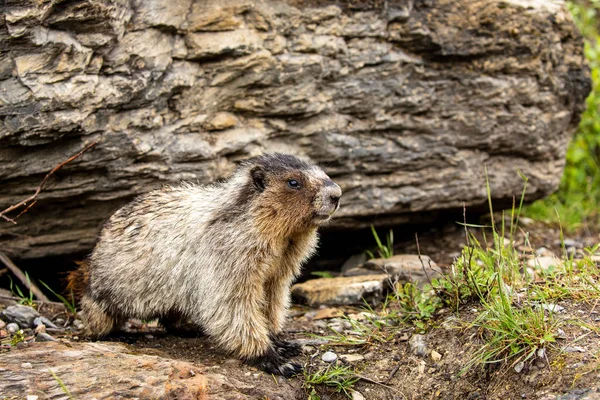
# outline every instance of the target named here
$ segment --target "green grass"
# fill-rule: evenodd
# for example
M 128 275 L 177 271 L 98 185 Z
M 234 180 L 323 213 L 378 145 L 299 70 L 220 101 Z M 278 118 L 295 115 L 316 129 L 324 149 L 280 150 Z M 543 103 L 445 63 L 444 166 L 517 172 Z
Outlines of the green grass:
M 30 289 L 28 295 L 24 294 L 18 285 L 14 284 L 12 279 L 9 275 L 10 287 L 10 291 L 14 296 L 19 298 L 18 303 L 27 306 L 34 307 L 35 303 L 33 299 L 33 293 Z M 26 278 L 29 284 L 30 280 L 28 273 L 26 271 L 25 274 Z
M 338 341 L 347 344 L 363 344 L 375 339 L 385 341 L 394 325 L 411 323 L 420 331 L 428 330 L 438 310 L 445 307 L 452 309 L 461 320 L 463 326 L 475 328 L 481 341 L 480 347 L 461 372 L 465 373 L 475 365 L 496 363 L 512 366 L 546 354 L 546 349 L 551 350 L 556 340 L 557 329 L 563 322 L 547 309 L 558 301 L 568 299 L 593 303 L 600 297 L 600 271 L 590 256 L 599 252 L 600 245 L 590 248 L 582 258 L 576 259 L 568 255 L 564 245 L 562 257 L 554 268 L 546 270 L 527 263 L 535 256 L 532 250 L 519 251 L 516 245 L 518 225 L 523 209 L 523 201 L 527 186 L 527 180 L 524 176 L 524 186 L 519 202 L 515 199 L 510 210 L 497 214 L 493 210 L 490 184 L 486 181 L 491 219 L 488 226 L 464 224 L 467 244 L 446 275 L 419 288 L 409 283 L 393 285 L 394 290 L 383 306 L 382 317 L 391 323 L 375 325 L 372 321 L 353 325 L 353 335 L 336 334 Z M 480 310 L 475 319 L 468 322 L 460 315 L 465 305 L 474 306 Z M 518 240 L 524 240 L 525 248 L 532 248 L 527 235 L 523 233 Z
M 77 314 L 77 309 L 73 292 L 71 290 L 70 294 L 71 300 L 66 299 L 65 297 L 60 294 L 56 292 L 44 282 L 40 280 L 40 283 L 53 294 L 64 304 L 66 308 L 73 317 Z
M 584 36 L 585 44 L 585 54 L 591 67 L 592 90 L 586 101 L 587 108 L 583 115 L 579 127 L 568 148 L 564 173 L 560 183 L 558 192 L 545 199 L 535 202 L 525 210 L 526 215 L 533 219 L 555 224 L 560 220 L 564 228 L 570 233 L 586 228 L 597 232 L 600 228 L 600 36 L 598 30 L 598 19 L 600 15 L 600 0 L 593 0 L 584 5 L 572 2 L 567 3 L 577 25 Z
M 304 389 L 306 390 L 309 400 L 319 400 L 320 396 L 318 395 L 317 388 L 320 386 L 325 386 L 331 389 L 337 393 L 342 393 L 349 398 L 352 398 L 352 389 L 355 383 L 360 379 L 352 369 L 348 367 L 338 365 L 337 363 L 334 363 L 315 371 L 305 370 L 304 375 Z
M 69 399 L 73 399 L 73 397 L 69 390 L 59 377 L 57 376 L 55 372 L 50 369 L 49 370 L 49 371 L 55 380 L 59 385 L 60 386 L 62 391 L 66 394 Z
M 393 255 L 393 243 L 394 241 L 393 230 L 390 229 L 386 238 L 386 244 L 384 245 L 380 239 L 378 234 L 373 225 L 371 225 L 371 231 L 376 243 L 377 247 L 377 257 L 371 250 L 366 250 L 365 252 L 370 259 L 379 258 L 391 258 Z

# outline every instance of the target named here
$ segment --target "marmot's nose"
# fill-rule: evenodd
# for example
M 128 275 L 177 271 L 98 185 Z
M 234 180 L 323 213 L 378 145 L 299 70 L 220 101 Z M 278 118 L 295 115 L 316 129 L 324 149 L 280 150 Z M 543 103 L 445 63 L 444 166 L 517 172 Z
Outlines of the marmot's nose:
M 336 184 L 332 182 L 327 186 L 328 188 L 328 194 L 330 199 L 332 203 L 336 206 L 338 205 L 342 194 L 341 188 Z

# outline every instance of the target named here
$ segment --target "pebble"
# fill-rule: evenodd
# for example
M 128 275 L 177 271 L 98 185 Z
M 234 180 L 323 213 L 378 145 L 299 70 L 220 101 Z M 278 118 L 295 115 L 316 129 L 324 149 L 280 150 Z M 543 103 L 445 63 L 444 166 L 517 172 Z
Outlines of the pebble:
M 337 358 L 338 358 L 336 354 L 330 351 L 326 352 L 321 356 L 322 360 L 326 362 L 331 363 L 337 360 Z
M 35 395 L 27 395 L 26 398 L 26 400 L 38 400 L 39 396 Z
M 357 391 L 353 391 L 352 394 L 352 400 L 365 400 L 365 398 L 361 393 Z
M 33 368 L 32 364 L 28 362 L 25 362 L 21 364 L 21 368 L 26 369 L 31 369 Z
M 582 347 L 576 346 L 566 346 L 561 349 L 565 352 L 569 352 L 572 353 L 576 352 L 585 353 L 586 351 L 586 349 Z
M 371 352 L 367 353 L 363 356 L 365 360 L 371 360 L 375 358 L 375 353 Z
M 561 306 L 556 304 L 541 304 L 540 307 L 545 310 L 548 311 L 552 312 L 556 312 L 556 313 L 564 311 L 564 307 Z
M 41 324 L 37 326 L 36 327 L 34 331 L 36 334 L 42 333 L 45 333 L 46 331 L 46 326 L 43 324 Z
M 432 350 L 430 354 L 431 357 L 434 362 L 437 362 L 441 360 L 442 359 L 442 355 L 436 351 L 434 350 Z
M 524 369 L 525 363 L 522 361 L 515 365 L 514 370 L 518 373 L 519 373 Z
M 146 334 L 143 336 L 147 339 L 154 339 L 154 336 L 151 334 Z
M 354 362 L 362 361 L 366 358 L 362 355 L 358 354 L 343 354 L 345 355 L 341 355 L 340 358 L 346 361 L 351 363 Z
M 412 353 L 418 356 L 426 356 L 427 354 L 427 346 L 425 341 L 425 337 L 423 335 L 417 334 L 418 335 L 413 335 L 413 336 L 409 341 L 409 345 Z
M 31 327 L 35 318 L 40 317 L 40 314 L 36 310 L 31 307 L 20 305 L 13 305 L 6 308 L 2 313 L 5 319 L 11 322 L 18 323 L 21 327 L 26 328 Z
M 20 329 L 20 326 L 16 323 L 12 322 L 14 323 L 11 323 L 7 324 L 6 329 L 9 333 L 14 334 Z
M 84 328 L 84 325 L 82 321 L 78 319 L 75 319 L 72 324 L 75 329 L 80 330 Z
M 56 318 L 55 320 L 55 324 L 57 325 L 64 326 L 65 322 L 66 321 L 62 318 Z
M 37 342 L 41 342 L 56 341 L 56 339 L 50 335 L 44 332 L 36 334 L 36 338 L 35 341 Z
M 59 328 L 57 326 L 48 319 L 45 317 L 41 316 L 36 318 L 35 318 L 33 322 L 33 327 L 37 327 L 41 325 L 44 325 L 49 328 L 55 329 Z
M 0 329 L 4 329 L 6 325 L 6 323 L 2 320 L 0 320 Z
M 546 354 L 546 353 L 544 348 L 541 348 L 537 350 L 537 354 L 538 358 L 544 358 Z

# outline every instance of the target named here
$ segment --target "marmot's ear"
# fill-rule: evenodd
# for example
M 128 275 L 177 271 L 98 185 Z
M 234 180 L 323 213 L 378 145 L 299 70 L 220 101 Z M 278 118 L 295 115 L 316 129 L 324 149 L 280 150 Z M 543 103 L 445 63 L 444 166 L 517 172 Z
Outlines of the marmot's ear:
M 263 170 L 262 170 L 260 166 L 255 166 L 250 172 L 254 186 L 261 192 L 265 189 L 266 185 L 265 180 L 265 174 Z

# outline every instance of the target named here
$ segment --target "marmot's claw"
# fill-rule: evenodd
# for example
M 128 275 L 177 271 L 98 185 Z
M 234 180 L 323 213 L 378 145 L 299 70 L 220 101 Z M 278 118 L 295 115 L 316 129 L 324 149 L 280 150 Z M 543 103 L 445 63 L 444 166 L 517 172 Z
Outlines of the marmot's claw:
M 274 339 L 273 343 L 276 348 L 278 353 L 285 358 L 289 358 L 297 356 L 302 354 L 302 348 L 300 344 L 293 342 L 282 340 Z
M 279 367 L 280 373 L 282 375 L 287 378 L 293 377 L 294 376 L 302 372 L 303 368 L 300 364 L 292 362 L 289 362 Z
M 287 378 L 291 377 L 301 372 L 303 368 L 300 364 L 296 363 L 290 362 L 279 354 L 275 349 L 271 348 L 265 355 L 248 361 L 249 363 L 266 372 L 271 374 L 282 375 Z

